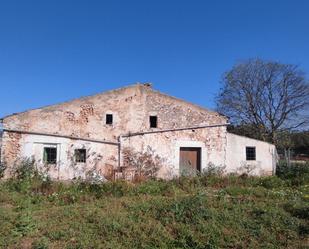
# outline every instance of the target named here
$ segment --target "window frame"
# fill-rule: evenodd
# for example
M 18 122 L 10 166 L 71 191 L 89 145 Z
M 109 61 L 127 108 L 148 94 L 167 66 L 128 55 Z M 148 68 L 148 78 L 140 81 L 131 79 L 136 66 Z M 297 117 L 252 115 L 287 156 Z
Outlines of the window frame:
M 43 149 L 43 160 L 44 164 L 57 164 L 58 158 L 58 151 L 57 146 L 44 146 Z M 51 152 L 47 152 L 50 150 L 55 150 L 55 153 L 53 153 L 55 158 L 53 159 L 55 160 L 49 160 L 51 156 L 51 155 L 48 154 Z
M 113 125 L 113 120 L 114 122 L 113 118 L 113 114 L 109 113 L 108 112 L 105 116 L 105 124 L 108 125 Z
M 256 147 L 254 146 L 246 146 L 246 161 L 256 161 Z M 250 151 L 251 150 L 253 151 Z
M 83 148 L 78 148 L 80 149 L 75 149 L 74 152 L 74 161 L 77 163 L 86 163 L 87 159 L 87 150 Z M 80 153 L 79 156 L 80 157 L 78 161 L 77 158 L 78 153 Z M 82 154 L 81 152 L 82 150 Z M 82 159 L 81 157 L 82 155 Z
M 150 128 L 158 128 L 158 116 L 154 115 L 150 115 L 149 118 L 149 124 Z M 155 124 L 154 126 L 152 125 Z

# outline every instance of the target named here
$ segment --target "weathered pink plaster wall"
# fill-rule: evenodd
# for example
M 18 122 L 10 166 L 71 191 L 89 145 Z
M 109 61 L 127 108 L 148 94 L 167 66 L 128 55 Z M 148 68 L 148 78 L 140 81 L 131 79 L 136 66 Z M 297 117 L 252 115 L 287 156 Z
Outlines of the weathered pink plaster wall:
M 146 131 L 187 127 L 202 125 L 225 124 L 228 120 L 219 114 L 153 90 L 149 85 L 137 84 L 131 86 L 59 104 L 24 112 L 4 118 L 3 123 L 4 129 L 17 130 L 60 135 L 117 142 L 118 136 L 125 134 Z M 72 170 L 66 170 L 72 163 L 71 155 L 74 148 L 86 146 L 88 150 L 102 156 L 95 162 L 91 155 L 84 168 L 88 171 L 95 166 L 102 174 L 106 174 L 107 169 L 118 167 L 118 149 L 116 145 L 100 144 L 81 140 L 59 139 L 43 136 L 17 133 L 5 131 L 3 135 L 2 157 L 10 166 L 17 158 L 34 156 L 37 160 L 42 157 L 36 144 L 58 143 L 62 145 L 61 150 L 61 164 L 56 174 L 60 178 L 72 178 Z M 204 162 L 212 162 L 216 164 L 224 164 L 226 154 L 226 127 L 221 127 L 150 134 L 124 138 L 122 146 L 129 146 L 137 150 L 143 150 L 150 145 L 162 157 L 166 158 L 167 164 L 171 167 L 177 168 L 177 142 L 181 141 L 184 145 L 191 141 L 200 141 L 205 147 Z M 158 115 L 158 128 L 149 128 L 149 115 Z M 113 125 L 105 125 L 105 114 L 113 114 Z M 166 169 L 160 173 L 164 176 Z

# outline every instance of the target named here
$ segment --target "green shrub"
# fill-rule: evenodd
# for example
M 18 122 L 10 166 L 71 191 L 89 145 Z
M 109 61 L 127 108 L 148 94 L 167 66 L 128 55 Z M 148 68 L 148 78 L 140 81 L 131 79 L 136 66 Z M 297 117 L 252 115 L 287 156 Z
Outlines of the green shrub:
M 25 236 L 29 234 L 34 231 L 35 231 L 36 227 L 35 221 L 33 219 L 31 214 L 28 210 L 24 210 L 20 215 L 18 215 L 15 221 L 15 227 L 12 232 L 16 236 Z
M 203 220 L 211 218 L 211 213 L 207 206 L 207 197 L 203 194 L 197 194 L 178 198 L 172 201 L 170 200 L 167 202 L 166 200 L 158 201 L 151 202 L 151 206 L 143 206 L 143 210 L 149 214 L 152 214 L 154 218 L 162 222 L 162 224 L 168 224 L 171 222 L 180 222 L 190 224 L 188 223 L 196 224 Z M 138 207 L 139 209 L 142 207 Z
M 251 190 L 248 188 L 246 188 L 238 186 L 230 186 L 224 189 L 226 193 L 232 196 L 249 195 L 251 194 Z
M 39 174 L 36 168 L 34 160 L 32 160 L 28 158 L 23 158 L 25 159 L 17 160 L 15 162 L 11 169 L 11 173 L 12 177 L 18 180 L 25 180 L 30 179 Z
M 178 191 L 185 192 L 189 192 L 189 193 L 193 191 L 197 188 L 201 186 L 201 177 L 191 177 L 181 176 L 172 180 L 172 186 L 174 186 Z
M 169 182 L 161 180 L 148 180 L 150 181 L 143 182 L 135 187 L 135 193 L 140 194 L 157 195 L 161 194 L 164 195 L 172 192 L 172 186 L 171 182 Z
M 263 177 L 259 178 L 256 184 L 260 186 L 264 187 L 268 189 L 278 188 L 286 186 L 286 181 L 285 181 L 280 178 L 276 176 L 269 176 L 267 177 Z
M 92 194 L 93 194 L 98 198 L 105 196 L 108 196 L 121 197 L 125 195 L 131 195 L 133 192 L 133 184 L 129 182 L 122 180 L 115 180 L 117 181 L 113 181 L 99 184 L 83 184 L 79 186 L 83 186 L 84 190 L 88 191 Z
M 277 166 L 276 171 L 276 175 L 280 178 L 285 180 L 289 180 L 293 186 L 300 186 L 309 183 L 309 163 L 292 163 L 289 168 L 287 163 L 283 161 L 281 161 Z
M 51 181 L 46 177 L 42 177 L 44 176 L 37 170 L 34 160 L 32 160 L 28 158 L 25 159 L 17 160 L 11 168 L 10 173 L 12 177 L 7 181 L 7 186 L 8 186 L 13 190 L 20 192 L 28 193 L 34 191 L 38 191 L 41 187 L 43 182 Z
M 298 218 L 305 219 L 309 220 L 309 203 L 301 203 L 289 202 L 291 203 L 287 203 L 284 205 L 284 209 L 288 212 L 293 216 L 297 217 Z
M 309 224 L 308 222 L 304 222 L 300 224 L 298 230 L 299 235 L 305 237 L 309 235 Z

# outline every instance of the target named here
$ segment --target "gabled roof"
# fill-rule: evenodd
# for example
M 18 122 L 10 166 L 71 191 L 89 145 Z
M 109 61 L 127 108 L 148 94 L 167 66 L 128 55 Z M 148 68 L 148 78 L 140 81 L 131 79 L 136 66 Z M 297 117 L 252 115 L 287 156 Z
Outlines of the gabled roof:
M 141 83 L 137 82 L 137 83 L 119 88 L 114 89 L 98 93 L 91 95 L 81 97 L 72 99 L 67 101 L 65 101 L 55 104 L 48 105 L 36 108 L 26 110 L 21 112 L 15 113 L 10 114 L 0 118 L 0 121 L 2 121 L 6 118 L 17 115 L 25 113 L 30 111 L 37 110 L 45 108 L 52 107 L 68 103 L 79 100 L 86 100 L 93 97 L 104 94 L 109 94 L 115 92 L 121 91 L 129 88 L 142 87 L 147 87 L 147 89 L 151 89 L 152 92 L 159 94 L 167 98 L 182 102 L 195 108 L 197 108 L 203 111 L 206 111 L 217 114 L 226 118 L 228 118 L 226 116 L 219 113 L 200 106 L 187 101 L 161 92 L 152 88 L 152 84 L 150 83 Z

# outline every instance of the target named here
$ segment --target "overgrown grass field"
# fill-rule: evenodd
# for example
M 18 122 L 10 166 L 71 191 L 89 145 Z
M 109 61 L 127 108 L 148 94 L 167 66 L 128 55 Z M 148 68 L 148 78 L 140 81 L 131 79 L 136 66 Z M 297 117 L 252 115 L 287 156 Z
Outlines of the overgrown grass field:
M 77 182 L 71 184 L 57 183 L 34 176 L 30 177 L 26 176 L 1 183 L 0 188 L 0 248 L 171 248 L 308 248 L 309 222 L 309 170 L 305 169 L 300 172 L 291 171 L 279 172 L 279 176 L 258 178 L 243 176 L 220 176 L 207 174 L 196 177 L 185 177 L 169 181 L 151 180 L 136 184 L 120 181 L 97 184 Z

